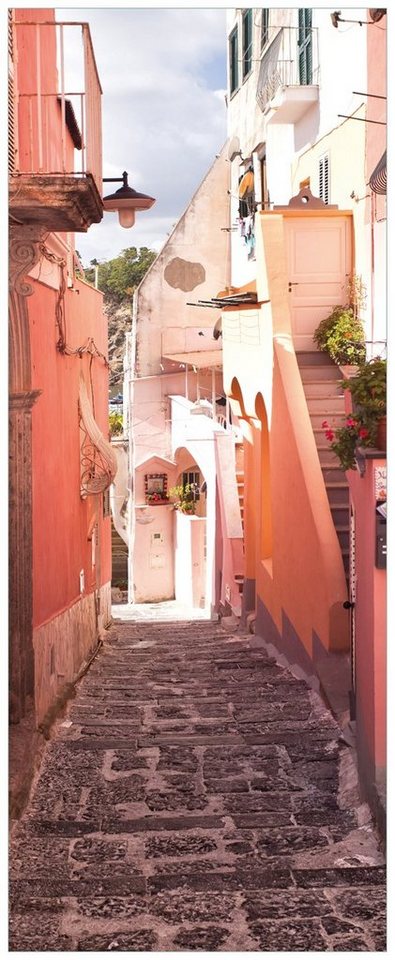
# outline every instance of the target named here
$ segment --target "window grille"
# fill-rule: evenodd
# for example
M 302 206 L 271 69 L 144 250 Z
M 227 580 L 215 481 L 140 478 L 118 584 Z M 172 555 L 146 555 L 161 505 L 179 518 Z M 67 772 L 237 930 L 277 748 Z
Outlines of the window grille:
M 328 204 L 330 199 L 329 180 L 329 155 L 322 156 L 319 161 L 319 195 L 320 199 L 324 201 L 324 203 Z
M 252 67 L 252 9 L 248 9 L 243 12 L 242 23 L 242 78 L 245 79 L 250 72 Z
M 200 486 L 201 482 L 200 477 L 200 472 L 193 471 L 189 471 L 182 474 L 182 485 L 184 489 L 189 485 L 192 489 L 193 495 L 193 499 L 196 501 L 200 499 Z

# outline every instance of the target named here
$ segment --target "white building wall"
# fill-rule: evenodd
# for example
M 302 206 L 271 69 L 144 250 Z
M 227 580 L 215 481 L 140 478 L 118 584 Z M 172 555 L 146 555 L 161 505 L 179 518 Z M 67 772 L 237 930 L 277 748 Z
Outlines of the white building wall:
M 243 240 L 238 233 L 238 180 L 250 157 L 254 164 L 257 199 L 260 200 L 260 159 L 266 152 L 267 183 L 270 205 L 286 205 L 300 187 L 300 181 L 310 175 L 312 192 L 318 196 L 319 157 L 324 150 L 331 152 L 332 202 L 345 209 L 354 209 L 358 223 L 359 212 L 349 197 L 353 189 L 358 197 L 364 194 L 363 170 L 365 125 L 363 121 L 364 106 L 366 102 L 367 80 L 366 25 L 342 23 L 336 28 L 331 24 L 331 9 L 312 8 L 313 46 L 313 85 L 318 84 L 318 99 L 311 106 L 306 101 L 305 110 L 295 122 L 279 122 L 279 113 L 268 107 L 263 113 L 256 99 L 262 58 L 269 57 L 271 43 L 282 27 L 286 51 L 295 63 L 291 75 L 294 80 L 298 70 L 298 8 L 270 9 L 269 42 L 261 52 L 260 41 L 262 9 L 253 9 L 253 36 L 252 71 L 242 82 L 242 9 L 228 10 L 227 23 L 228 38 L 237 23 L 239 28 L 239 88 L 231 97 L 228 91 L 228 134 L 230 144 L 239 143 L 240 153 L 231 159 L 231 273 L 233 286 L 241 286 L 256 277 L 256 261 L 248 258 Z M 331 142 L 330 137 L 345 122 L 361 130 L 354 132 L 357 149 L 352 153 L 344 152 L 344 143 L 338 140 Z M 341 12 L 344 19 L 367 20 L 367 10 L 360 8 Z M 366 271 L 366 254 L 360 242 L 357 252 L 356 273 Z M 339 114 L 350 116 L 358 110 L 360 119 L 345 121 Z M 303 156 L 303 171 L 297 167 L 298 158 Z M 310 150 L 314 151 L 310 163 L 305 160 Z M 342 175 L 347 167 L 342 188 Z

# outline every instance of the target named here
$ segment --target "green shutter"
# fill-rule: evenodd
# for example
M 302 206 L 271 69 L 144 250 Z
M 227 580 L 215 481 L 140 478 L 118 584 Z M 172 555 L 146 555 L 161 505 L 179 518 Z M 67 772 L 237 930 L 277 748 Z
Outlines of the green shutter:
M 299 81 L 301 85 L 308 85 L 312 83 L 312 9 L 299 9 L 298 14 L 299 30 L 298 35 L 299 57 Z
M 243 80 L 251 70 L 252 64 L 252 9 L 249 9 L 243 12 L 242 27 L 242 35 L 243 53 L 242 57 L 243 63 L 243 68 L 242 72 Z
M 238 32 L 236 27 L 231 34 L 229 40 L 230 73 L 230 92 L 231 94 L 237 89 L 239 81 L 238 80 Z

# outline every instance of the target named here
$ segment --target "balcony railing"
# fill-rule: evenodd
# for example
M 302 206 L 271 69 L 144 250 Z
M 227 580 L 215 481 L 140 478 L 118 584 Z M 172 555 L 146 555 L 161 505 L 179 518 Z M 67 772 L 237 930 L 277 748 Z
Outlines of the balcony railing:
M 91 175 L 101 197 L 102 194 L 102 165 L 101 88 L 88 24 L 47 21 L 19 21 L 16 13 L 13 48 L 18 55 L 14 68 L 13 95 L 18 106 L 18 124 L 15 140 L 15 152 L 10 172 L 14 176 L 19 174 L 62 175 L 77 177 Z M 10 117 L 15 114 L 11 108 Z
M 310 47 L 301 65 L 297 29 L 283 27 L 279 29 L 263 53 L 258 80 L 256 98 L 261 110 L 264 111 L 276 93 L 280 88 L 292 86 L 306 86 L 317 85 L 319 81 L 318 42 L 318 28 L 311 28 Z

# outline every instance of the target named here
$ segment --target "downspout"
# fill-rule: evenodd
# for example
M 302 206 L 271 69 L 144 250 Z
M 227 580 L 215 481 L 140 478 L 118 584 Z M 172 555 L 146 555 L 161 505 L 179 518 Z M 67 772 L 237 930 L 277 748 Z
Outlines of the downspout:
M 134 568 L 135 524 L 134 490 L 135 464 L 135 455 L 134 432 L 133 418 L 134 396 L 134 383 L 136 372 L 137 330 L 137 310 L 138 294 L 136 290 L 133 296 L 132 325 L 132 329 L 130 337 L 130 366 L 124 371 L 127 376 L 128 407 L 129 461 L 129 484 L 128 488 L 129 500 L 129 535 L 128 558 L 128 604 L 134 603 Z

